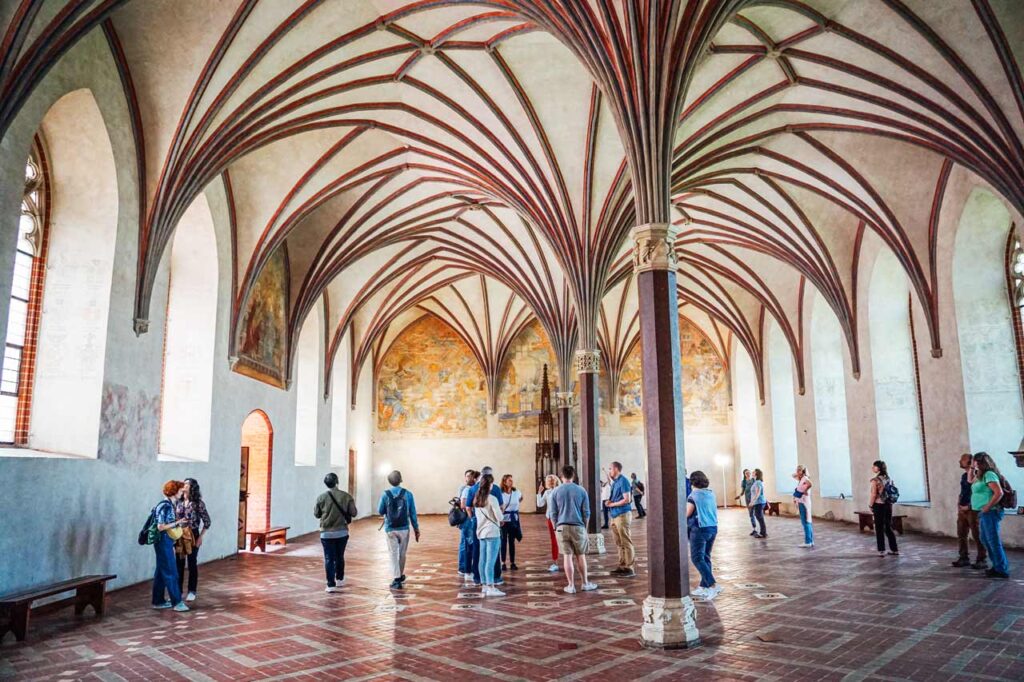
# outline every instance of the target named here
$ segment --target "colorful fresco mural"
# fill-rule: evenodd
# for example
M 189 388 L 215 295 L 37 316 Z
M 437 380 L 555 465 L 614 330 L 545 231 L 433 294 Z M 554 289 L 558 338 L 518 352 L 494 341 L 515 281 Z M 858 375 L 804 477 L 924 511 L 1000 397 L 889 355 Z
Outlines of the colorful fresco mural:
M 701 330 L 685 318 L 680 318 L 680 335 L 684 425 L 690 429 L 711 429 L 727 427 L 729 423 L 728 407 L 729 403 L 727 368 L 714 347 Z M 618 406 L 620 414 L 620 426 L 629 431 L 638 431 L 642 426 L 641 350 L 639 342 L 630 353 L 620 375 Z
M 425 315 L 405 329 L 393 343 L 382 359 L 377 379 L 377 429 L 382 436 L 405 437 L 416 435 L 435 437 L 482 437 L 487 433 L 487 394 L 484 374 L 469 347 L 448 325 L 432 315 Z
M 253 287 L 248 299 L 245 313 L 242 317 L 237 344 L 238 361 L 233 369 L 239 372 L 278 387 L 284 387 L 287 335 L 287 309 L 289 293 L 289 270 L 287 250 L 283 245 L 270 258 Z
M 537 416 L 541 406 L 541 393 L 543 366 L 548 365 L 548 380 L 553 402 L 555 393 L 558 389 L 555 355 L 541 324 L 535 320 L 522 330 L 513 342 L 500 380 L 497 407 L 500 435 L 507 437 L 533 437 L 537 435 L 538 423 Z

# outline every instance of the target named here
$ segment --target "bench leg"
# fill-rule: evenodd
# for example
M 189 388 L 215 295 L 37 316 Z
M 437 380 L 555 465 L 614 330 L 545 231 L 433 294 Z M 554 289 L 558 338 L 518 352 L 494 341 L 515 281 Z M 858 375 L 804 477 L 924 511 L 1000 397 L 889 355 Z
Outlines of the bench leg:
M 9 614 L 10 618 L 9 623 L 7 628 L 14 633 L 17 641 L 24 641 L 26 637 L 30 613 L 30 604 L 27 603 L 11 607 Z
M 92 606 L 97 616 L 102 616 L 104 611 L 105 584 L 101 583 L 100 584 L 84 586 L 76 590 L 75 615 L 82 615 L 88 606 Z
M 901 535 L 905 534 L 904 533 L 902 518 L 893 518 L 893 528 Z

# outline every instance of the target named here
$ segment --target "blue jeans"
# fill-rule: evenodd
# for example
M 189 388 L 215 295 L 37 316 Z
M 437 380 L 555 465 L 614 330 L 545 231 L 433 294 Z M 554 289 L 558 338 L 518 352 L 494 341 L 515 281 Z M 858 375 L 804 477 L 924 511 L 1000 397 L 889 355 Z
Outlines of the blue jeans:
M 814 537 L 812 520 L 806 509 L 806 505 L 797 503 L 800 519 L 804 532 L 805 544 L 814 544 Z
M 471 516 L 460 527 L 460 537 L 458 555 L 458 560 L 459 572 L 465 574 L 473 573 L 472 560 L 473 547 L 472 546 L 475 541 L 475 523 Z
M 711 553 L 717 533 L 717 526 L 695 527 L 690 534 L 690 549 L 691 559 L 701 576 L 700 586 L 706 588 L 714 586 L 716 582 L 712 571 Z
M 345 537 L 330 539 L 321 538 L 324 555 L 324 562 L 326 575 L 327 585 L 331 587 L 336 587 L 336 581 L 344 581 L 345 561 L 344 556 L 349 537 Z
M 482 584 L 482 579 L 481 568 L 483 560 L 481 554 L 481 541 L 473 542 L 471 557 L 470 571 L 473 575 L 475 584 Z M 500 557 L 496 553 L 494 560 L 495 565 L 493 569 L 494 583 L 501 579 Z M 472 521 L 472 534 L 475 539 L 477 526 L 475 518 Z
M 484 585 L 495 585 L 495 567 L 498 557 L 500 545 L 500 537 L 498 538 L 484 538 L 479 540 L 480 550 L 480 559 L 481 581 Z
M 176 605 L 182 601 L 181 593 L 174 551 L 174 541 L 164 532 L 160 532 L 154 546 L 156 557 L 156 566 L 153 583 L 152 594 L 152 605 L 159 605 L 165 602 L 165 592 L 169 594 L 171 603 Z
M 1003 517 L 1004 511 L 1001 507 L 994 507 L 990 511 L 978 514 L 981 540 L 988 552 L 993 571 L 1009 574 L 1009 566 L 1007 557 L 999 534 L 1000 524 Z

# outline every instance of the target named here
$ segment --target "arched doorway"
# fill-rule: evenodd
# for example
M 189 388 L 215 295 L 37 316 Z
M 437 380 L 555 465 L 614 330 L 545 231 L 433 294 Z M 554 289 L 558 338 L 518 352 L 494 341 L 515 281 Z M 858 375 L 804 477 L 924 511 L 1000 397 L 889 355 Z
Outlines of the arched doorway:
M 245 533 L 249 530 L 261 530 L 270 527 L 271 482 L 272 468 L 273 428 L 267 415 L 262 410 L 255 410 L 247 416 L 242 425 L 238 536 L 238 549 L 245 549 Z

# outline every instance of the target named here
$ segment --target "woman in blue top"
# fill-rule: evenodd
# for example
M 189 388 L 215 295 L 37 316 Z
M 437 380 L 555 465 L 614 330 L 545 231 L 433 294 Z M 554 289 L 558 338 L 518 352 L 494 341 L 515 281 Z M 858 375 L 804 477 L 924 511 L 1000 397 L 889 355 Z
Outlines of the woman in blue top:
M 175 559 L 174 549 L 175 539 L 169 536 L 169 531 L 180 537 L 181 527 L 189 523 L 186 518 L 177 519 L 175 511 L 175 504 L 180 497 L 184 484 L 180 481 L 170 480 L 165 483 L 162 490 L 164 497 L 154 508 L 151 513 L 158 532 L 154 546 L 156 557 L 156 566 L 152 589 L 152 609 L 172 609 L 182 612 L 190 610 L 182 599 Z M 170 600 L 164 599 L 169 594 Z
M 1000 538 L 1000 525 L 1003 515 L 1003 509 L 999 504 L 1003 496 L 1002 477 L 992 458 L 986 452 L 979 452 L 973 456 L 973 481 L 971 485 L 971 508 L 978 513 L 981 540 L 988 552 L 992 567 L 985 572 L 988 577 L 1004 579 L 1009 578 L 1009 567 L 1007 557 Z
M 762 539 L 767 537 L 764 515 L 764 509 L 766 502 L 764 494 L 763 473 L 761 469 L 755 469 L 748 488 L 749 492 L 747 500 L 748 509 L 751 516 L 752 520 L 756 520 L 759 525 L 759 532 L 755 531 L 752 537 Z
M 710 601 L 723 591 L 716 583 L 712 570 L 711 554 L 717 531 L 717 506 L 714 493 L 709 488 L 709 479 L 702 471 L 694 471 L 690 476 L 692 490 L 687 501 L 687 513 L 688 523 L 691 527 L 690 538 L 691 559 L 701 576 L 700 586 L 691 593 Z

